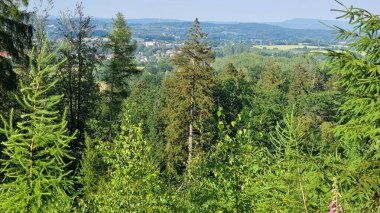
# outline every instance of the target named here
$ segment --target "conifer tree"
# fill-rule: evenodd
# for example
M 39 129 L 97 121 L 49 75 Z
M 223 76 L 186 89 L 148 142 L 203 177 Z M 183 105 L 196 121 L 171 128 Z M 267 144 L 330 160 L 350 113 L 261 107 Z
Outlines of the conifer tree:
M 163 106 L 162 95 L 160 88 L 163 78 L 163 73 L 157 75 L 153 75 L 149 72 L 145 72 L 135 84 L 128 99 L 125 102 L 131 116 L 131 122 L 135 124 L 142 122 L 143 124 L 143 132 L 145 137 L 153 148 L 154 152 L 152 153 L 157 162 L 160 162 L 161 166 L 164 166 L 164 149 L 165 145 L 164 136 L 164 131 L 162 131 L 164 121 L 159 116 Z
M 212 87 L 213 83 L 212 74 L 213 69 L 210 64 L 214 61 L 214 56 L 208 42 L 203 41 L 208 36 L 201 31 L 199 20 L 195 18 L 194 25 L 189 31 L 189 37 L 184 46 L 180 48 L 180 52 L 174 57 L 173 61 L 177 68 L 173 75 L 164 84 L 164 93 L 167 97 L 166 104 L 163 114 L 166 118 L 167 126 L 165 130 L 167 142 L 166 148 L 168 169 L 173 169 L 179 171 L 185 167 L 186 163 L 190 163 L 195 149 L 200 150 L 204 147 L 209 146 L 209 133 L 210 125 L 209 121 L 212 115 L 214 103 L 212 95 Z
M 123 13 L 117 13 L 115 18 L 112 23 L 112 30 L 108 37 L 110 41 L 105 45 L 106 50 L 112 52 L 112 58 L 107 68 L 107 72 L 105 78 L 107 84 L 108 100 L 108 111 L 109 131 L 108 140 L 112 140 L 113 136 L 113 125 L 115 125 L 115 119 L 118 115 L 122 106 L 122 101 L 127 97 L 128 93 L 128 77 L 137 72 L 136 66 L 133 62 L 134 57 L 133 52 L 136 48 L 135 44 L 131 42 L 132 36 L 125 19 Z
M 252 108 L 250 109 L 252 118 L 250 122 L 252 127 L 255 134 L 259 133 L 263 136 L 260 140 L 261 143 L 265 144 L 265 146 L 270 147 L 271 145 L 268 133 L 275 130 L 276 123 L 282 119 L 284 111 L 287 105 L 286 95 L 284 91 L 285 83 L 285 77 L 283 71 L 277 62 L 271 60 L 266 64 L 254 89 L 255 96 L 252 99 Z
M 296 121 L 293 113 L 286 116 L 285 119 L 285 127 L 283 128 L 279 125 L 277 125 L 275 135 L 272 139 L 276 147 L 276 154 L 279 154 L 276 157 L 276 171 L 282 171 L 283 173 L 281 179 L 284 185 L 279 184 L 277 189 L 281 190 L 280 187 L 288 187 L 288 189 L 284 195 L 284 199 L 285 198 L 283 202 L 288 202 L 285 200 L 290 200 L 289 204 L 291 204 L 285 208 L 294 209 L 294 204 L 297 203 L 298 211 L 302 211 L 302 209 L 306 212 L 308 212 L 308 202 L 303 179 L 302 174 L 303 170 L 304 170 L 301 164 L 304 160 L 302 160 L 303 157 L 301 151 L 303 138 L 304 136 L 302 131 L 300 131 L 300 124 Z
M 316 65 L 316 61 L 312 58 L 305 57 L 307 58 L 300 58 L 301 60 L 300 62 L 296 63 L 290 73 L 289 79 L 288 98 L 289 102 L 294 103 L 302 97 L 306 96 L 316 91 L 323 89 L 321 85 L 323 83 L 320 70 L 318 66 Z M 304 76 L 301 79 L 300 76 Z
M 67 58 L 67 63 L 59 69 L 58 74 L 62 80 L 59 83 L 59 89 L 63 92 L 65 101 L 62 104 L 61 108 L 68 108 L 68 128 L 71 133 L 78 131 L 77 137 L 79 141 L 83 141 L 86 128 L 86 123 L 89 119 L 94 117 L 93 108 L 98 98 L 98 86 L 95 81 L 94 74 L 96 62 L 95 57 L 96 50 L 94 46 L 86 41 L 86 38 L 90 37 L 94 27 L 91 24 L 91 18 L 84 15 L 82 3 L 78 3 L 74 12 L 68 11 L 62 13 L 59 19 L 59 30 L 64 39 L 64 45 L 61 51 L 63 57 Z M 81 156 L 82 143 L 76 143 L 73 150 L 78 158 Z
M 243 110 L 243 106 L 248 106 L 248 101 L 247 94 L 250 90 L 248 83 L 246 79 L 246 73 L 241 69 L 236 69 L 232 63 L 229 63 L 226 67 L 224 71 L 220 74 L 214 91 L 214 95 L 217 102 L 218 106 L 223 108 L 226 117 L 227 123 L 229 123 L 235 120 L 237 115 Z
M 341 114 L 339 124 L 335 129 L 335 133 L 340 139 L 344 151 L 340 157 L 346 162 L 339 170 L 340 175 L 343 176 L 338 178 L 342 185 L 343 194 L 349 203 L 354 204 L 364 212 L 375 211 L 379 209 L 380 203 L 379 179 L 380 157 L 379 129 L 380 129 L 380 88 L 379 80 L 380 76 L 380 66 L 379 62 L 380 54 L 380 20 L 379 16 L 371 13 L 369 11 L 351 6 L 347 7 L 342 4 L 343 9 L 338 11 L 342 13 L 341 18 L 348 19 L 353 28 L 352 30 L 346 30 L 341 28 L 335 27 L 338 35 L 338 39 L 352 41 L 348 46 L 348 50 L 338 51 L 330 51 L 326 54 L 331 58 L 330 64 L 332 68 L 332 73 L 338 75 L 337 85 L 342 87 L 345 99 L 338 109 Z
M 104 182 L 108 173 L 107 167 L 107 163 L 103 161 L 104 150 L 104 146 L 103 142 L 99 142 L 99 143 L 92 139 L 85 133 L 85 143 L 86 147 L 82 155 L 81 168 L 77 177 L 77 182 L 80 186 L 80 188 L 77 192 L 76 203 L 75 209 L 79 212 L 97 212 L 101 206 L 98 199 L 100 195 L 106 191 L 100 191 L 101 187 L 107 183 Z
M 291 73 L 291 78 L 289 87 L 288 92 L 288 98 L 289 100 L 294 102 L 298 98 L 302 96 L 304 96 L 310 93 L 310 86 L 308 83 L 309 77 L 309 73 L 307 69 L 301 64 L 297 64 L 294 68 Z M 301 79 L 300 76 L 304 76 Z
M 40 0 L 38 6 L 37 3 L 33 9 L 32 21 L 33 29 L 33 45 L 35 48 L 35 52 L 38 54 L 41 50 L 48 35 L 47 28 L 48 21 L 50 14 L 49 14 L 53 8 L 54 6 L 54 0 Z
M 62 63 L 50 65 L 50 64 L 55 57 L 55 53 L 47 54 L 46 46 L 36 58 L 36 67 L 31 61 L 30 70 L 30 78 L 32 81 L 29 85 L 21 84 L 21 95 L 18 99 L 23 108 L 22 120 L 20 120 L 15 127 L 13 119 L 13 110 L 11 110 L 9 122 L 2 117 L 4 127 L 0 129 L 1 133 L 6 134 L 6 140 L 1 142 L 5 147 L 3 151 L 3 157 L 1 160 L 2 167 L 1 171 L 4 175 L 0 188 L 0 212 L 64 212 L 70 210 L 71 197 L 67 192 L 72 189 L 73 184 L 68 176 L 71 171 L 67 171 L 68 162 L 72 159 L 69 154 L 68 148 L 70 143 L 75 137 L 67 133 L 65 115 L 60 116 L 56 108 L 63 95 L 50 95 L 51 89 L 57 84 L 58 79 L 46 84 L 46 79 L 54 75 L 58 68 Z
M 262 176 L 257 183 L 263 193 L 258 194 L 255 208 L 259 211 L 285 211 L 308 212 L 312 210 L 314 212 L 326 208 L 319 205 L 324 201 L 328 202 L 324 196 L 320 195 L 321 190 L 328 187 L 324 181 L 322 176 L 318 174 L 318 161 L 305 151 L 304 145 L 305 143 L 305 136 L 302 130 L 301 122 L 296 118 L 293 112 L 285 116 L 284 121 L 284 126 L 277 125 L 274 133 L 271 138 L 272 143 L 275 148 L 273 155 L 270 155 L 270 163 Z
M 28 6 L 28 0 L 4 0 L 0 2 L 0 24 L 0 52 L 6 51 L 14 59 L 28 59 L 24 51 L 24 50 L 31 47 L 32 27 L 29 23 L 30 14 L 20 9 L 20 6 Z M 0 56 L 1 62 L 5 61 L 4 56 Z M 0 74 L 3 74 L 3 70 Z
M 285 86 L 284 85 L 284 76 L 280 67 L 279 64 L 274 61 L 270 61 L 265 67 L 259 79 L 258 83 L 259 87 L 261 87 L 267 89 L 267 90 L 280 89 Z
M 226 79 L 231 78 L 237 79 L 242 76 L 241 70 L 236 69 L 236 68 L 232 63 L 228 63 L 226 67 L 222 73 L 221 72 L 221 77 L 224 78 L 228 78 Z
M 14 65 L 21 65 L 27 68 L 28 61 L 28 57 L 25 51 L 31 47 L 32 37 L 32 27 L 29 22 L 30 14 L 27 12 L 20 9 L 28 5 L 28 0 L 0 0 L 0 52 L 3 54 L 0 54 L 0 100 L 8 100 L 6 101 L 0 101 L 0 113 L 7 111 L 16 105 L 16 102 L 13 98 L 11 93 L 17 90 L 18 84 L 18 76 L 14 70 Z

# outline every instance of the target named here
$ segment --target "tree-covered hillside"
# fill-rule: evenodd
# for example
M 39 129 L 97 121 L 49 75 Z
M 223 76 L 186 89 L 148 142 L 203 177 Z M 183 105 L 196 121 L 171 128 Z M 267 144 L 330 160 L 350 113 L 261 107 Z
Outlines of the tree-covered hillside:
M 249 41 L 260 40 L 268 42 L 278 43 L 286 41 L 288 44 L 295 43 L 310 42 L 314 44 L 320 43 L 325 44 L 335 43 L 333 40 L 334 36 L 332 30 L 328 28 L 320 29 L 295 29 L 268 24 L 260 23 L 218 23 L 206 22 L 202 24 L 203 28 L 209 35 L 209 39 L 215 41 Z M 185 41 L 187 37 L 187 30 L 192 26 L 192 22 L 176 20 L 154 20 L 147 19 L 137 20 L 128 20 L 134 37 L 141 39 L 150 40 L 175 41 Z M 104 19 L 94 18 L 91 23 L 97 28 L 94 32 L 93 37 L 102 37 L 106 35 L 111 31 L 112 21 L 111 19 Z M 58 26 L 58 19 L 52 18 L 47 21 L 50 26 L 49 30 L 53 37 L 61 37 L 55 31 Z
M 380 17 L 366 10 L 341 4 L 337 15 L 348 22 L 350 29 L 334 28 L 337 39 L 348 42 L 338 50 L 309 51 L 308 47 L 292 50 L 252 48 L 242 41 L 229 45 L 221 45 L 215 40 L 222 39 L 241 41 L 269 36 L 275 40 L 324 39 L 331 41 L 324 31 L 291 30 L 267 25 L 247 24 L 204 24 L 197 19 L 192 23 L 155 23 L 139 25 L 143 31 L 134 32 L 134 26 L 127 23 L 122 13 L 118 13 L 105 37 L 98 40 L 91 36 L 97 29 L 91 17 L 85 15 L 83 5 L 79 2 L 74 10 L 61 13 L 55 34 L 59 39 L 48 38 L 48 8 L 37 8 L 33 14 L 22 10 L 29 1 L 8 0 L 0 3 L 0 14 L 1 63 L 0 76 L 7 76 L 0 80 L 0 212 L 276 212 L 380 212 L 379 80 L 380 66 Z M 141 60 L 142 45 L 132 38 L 148 36 L 160 31 L 162 27 L 176 30 L 184 41 L 174 49 L 167 47 L 168 55 L 151 60 Z M 9 44 L 11 36 L 22 36 Z

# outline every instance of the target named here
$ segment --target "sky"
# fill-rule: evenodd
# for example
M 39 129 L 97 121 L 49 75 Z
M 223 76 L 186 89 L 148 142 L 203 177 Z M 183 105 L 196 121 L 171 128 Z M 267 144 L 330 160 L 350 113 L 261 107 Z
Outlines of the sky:
M 340 13 L 330 11 L 333 8 L 338 9 L 342 7 L 333 0 L 82 0 L 84 8 L 85 14 L 93 17 L 106 18 L 111 18 L 118 12 L 122 12 L 127 19 L 150 18 L 175 19 L 191 21 L 197 16 L 200 20 L 207 21 L 226 21 L 249 22 L 269 22 L 282 21 L 297 18 L 308 18 L 328 20 L 335 19 Z M 346 5 L 352 5 L 366 9 L 375 14 L 380 14 L 380 0 L 340 0 Z M 76 4 L 77 0 L 54 0 L 54 7 L 50 15 L 58 15 L 60 11 L 74 8 Z M 30 0 L 29 7 L 31 8 L 42 0 Z

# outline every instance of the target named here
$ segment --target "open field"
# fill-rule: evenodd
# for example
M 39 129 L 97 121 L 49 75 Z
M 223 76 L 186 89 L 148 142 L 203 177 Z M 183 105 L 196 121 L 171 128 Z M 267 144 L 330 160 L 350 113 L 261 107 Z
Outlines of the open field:
M 254 45 L 253 48 L 263 49 L 276 50 L 285 50 L 302 49 L 312 49 L 314 50 L 321 49 L 321 47 L 315 46 L 305 45 L 299 44 L 297 45 Z

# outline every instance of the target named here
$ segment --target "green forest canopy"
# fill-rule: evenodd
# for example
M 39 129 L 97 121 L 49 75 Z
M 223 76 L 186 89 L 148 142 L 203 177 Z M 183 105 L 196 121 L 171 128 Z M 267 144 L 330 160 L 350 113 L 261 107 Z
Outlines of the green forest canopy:
M 335 27 L 338 38 L 349 42 L 347 49 L 316 54 L 283 53 L 263 51 L 254 51 L 216 58 L 212 47 L 197 18 L 190 29 L 187 40 L 172 59 L 165 61 L 147 62 L 143 71 L 137 68 L 134 52 L 137 48 L 123 15 L 119 13 L 113 23 L 107 42 L 100 46 L 95 46 L 85 40 L 94 30 L 90 18 L 84 15 L 82 4 L 78 4 L 75 10 L 63 13 L 59 20 L 62 43 L 58 45 L 43 33 L 44 44 L 35 43 L 36 39 L 24 36 L 33 24 L 29 23 L 30 14 L 21 12 L 18 1 L 3 1 L 0 5 L 2 23 L 0 49 L 9 53 L 13 57 L 1 59 L 8 69 L 1 69 L 1 74 L 15 79 L 10 87 L 2 77 L 1 86 L 0 164 L 0 212 L 327 212 L 378 212 L 380 205 L 379 100 L 380 17 L 363 9 L 341 5 L 340 18 L 347 19 L 352 27 L 351 31 Z M 21 36 L 12 43 L 4 43 L 10 35 Z M 98 52 L 113 56 L 108 58 Z

